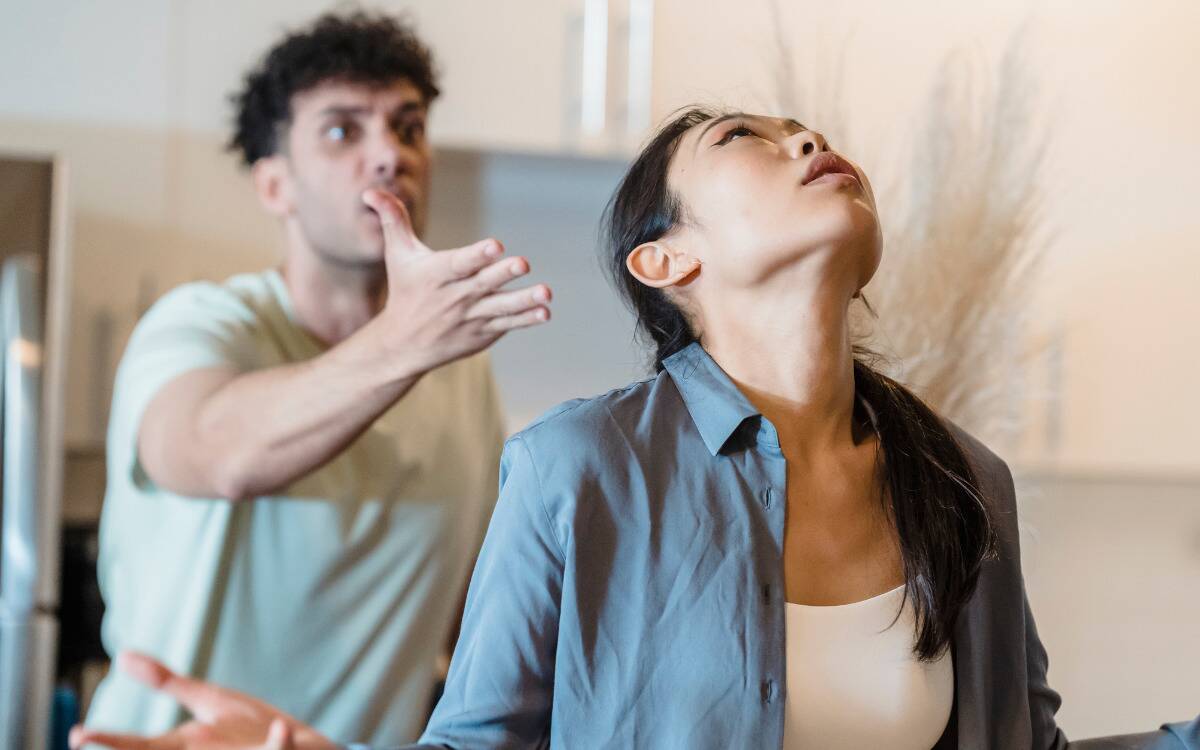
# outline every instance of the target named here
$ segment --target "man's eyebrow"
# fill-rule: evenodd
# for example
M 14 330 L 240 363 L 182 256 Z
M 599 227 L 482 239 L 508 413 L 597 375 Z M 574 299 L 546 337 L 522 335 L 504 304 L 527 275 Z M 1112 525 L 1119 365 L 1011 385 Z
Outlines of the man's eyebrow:
M 786 118 L 785 122 L 794 126 L 799 131 L 804 131 L 809 130 L 809 128 L 793 118 Z
M 322 117 L 333 115 L 358 115 L 366 113 L 370 109 L 364 106 L 342 105 L 332 105 L 321 110 L 320 114 Z
M 426 105 L 420 101 L 413 100 L 407 101 L 395 108 L 392 112 L 393 115 L 424 114 L 427 110 Z
M 320 111 L 320 116 L 325 117 L 335 115 L 350 116 L 367 114 L 371 111 L 371 107 L 360 105 L 332 105 Z M 395 108 L 392 112 L 392 116 L 399 115 L 405 115 L 413 113 L 423 113 L 427 110 L 423 102 L 417 101 L 408 101 Z

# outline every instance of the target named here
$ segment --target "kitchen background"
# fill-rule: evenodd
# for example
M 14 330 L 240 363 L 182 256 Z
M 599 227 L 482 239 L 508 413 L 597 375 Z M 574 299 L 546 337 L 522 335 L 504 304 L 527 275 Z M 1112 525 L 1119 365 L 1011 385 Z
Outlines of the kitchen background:
M 862 144 L 856 157 L 874 179 L 884 221 L 900 214 L 913 151 L 930 147 L 922 124 L 948 70 L 965 76 L 977 92 L 1001 91 L 1013 54 L 1022 62 L 1026 120 L 998 124 L 1016 129 L 1012 154 L 1045 147 L 1042 168 L 1028 176 L 1040 208 L 1042 271 L 1029 299 L 1032 327 L 1022 333 L 1041 347 L 1031 363 L 1019 434 L 1003 450 L 1020 478 L 1025 575 L 1056 688 L 1065 696 L 1059 722 L 1072 737 L 1143 730 L 1200 712 L 1200 443 L 1190 430 L 1200 422 L 1200 302 L 1195 291 L 1200 275 L 1200 95 L 1199 6 L 1190 0 L 1067 2 L 818 2 L 754 0 L 723 4 L 668 0 L 414 0 L 370 5 L 409 13 L 441 62 L 443 96 L 432 111 L 431 134 L 438 150 L 429 244 L 445 248 L 490 235 L 530 258 L 535 275 L 555 289 L 554 324 L 500 341 L 492 354 L 513 430 L 562 399 L 605 391 L 645 372 L 630 317 L 606 285 L 594 252 L 599 214 L 633 150 L 655 121 L 694 100 L 772 112 L 787 104 L 808 109 L 784 112 L 827 132 L 834 144 Z M 113 372 L 133 323 L 153 300 L 177 283 L 265 267 L 277 259 L 279 232 L 258 206 L 245 173 L 222 150 L 230 115 L 225 96 L 277 33 L 338 5 L 313 1 L 128 0 L 118 3 L 50 0 L 4 6 L 0 16 L 0 152 L 60 154 L 69 166 L 71 289 L 66 390 L 64 516 L 66 532 L 84 540 L 99 511 L 103 488 L 103 444 Z

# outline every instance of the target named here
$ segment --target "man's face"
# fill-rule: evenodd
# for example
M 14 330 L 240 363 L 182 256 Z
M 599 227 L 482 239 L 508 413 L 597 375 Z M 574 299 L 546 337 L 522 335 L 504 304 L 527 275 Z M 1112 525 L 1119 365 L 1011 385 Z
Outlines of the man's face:
M 403 78 L 387 86 L 328 81 L 292 97 L 292 120 L 286 136 L 285 172 L 291 198 L 290 211 L 311 248 L 327 261 L 347 266 L 376 265 L 382 261 L 383 235 L 377 215 L 360 200 L 364 189 L 378 187 L 395 193 L 408 209 L 417 233 L 423 233 L 429 188 L 430 151 L 425 135 L 427 105 L 418 89 Z

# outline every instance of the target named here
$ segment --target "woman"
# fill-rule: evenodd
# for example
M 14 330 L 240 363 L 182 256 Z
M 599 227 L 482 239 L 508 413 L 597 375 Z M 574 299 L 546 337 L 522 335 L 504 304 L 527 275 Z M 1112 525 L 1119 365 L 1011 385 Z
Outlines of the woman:
M 636 158 L 610 206 L 606 222 L 614 274 L 656 347 L 656 376 L 600 397 L 563 404 L 507 442 L 496 510 L 478 562 L 445 692 L 421 741 L 430 747 L 701 748 L 1061 748 L 1068 744 L 1053 720 L 1060 699 L 1046 684 L 1046 659 L 1023 591 L 1012 479 L 1004 462 L 855 356 L 848 321 L 850 306 L 880 264 L 881 234 L 871 187 L 862 171 L 831 150 L 821 135 L 795 121 L 695 109 L 673 118 Z M 238 747 L 269 739 L 273 746 L 324 747 L 329 742 L 253 699 L 177 677 L 148 659 L 127 656 L 129 667 L 197 712 L 198 720 L 159 741 L 222 741 Z M 1124 740 L 1125 747 L 1185 747 L 1200 735 L 1198 722 Z M 135 740 L 80 731 L 72 740 L 142 748 Z

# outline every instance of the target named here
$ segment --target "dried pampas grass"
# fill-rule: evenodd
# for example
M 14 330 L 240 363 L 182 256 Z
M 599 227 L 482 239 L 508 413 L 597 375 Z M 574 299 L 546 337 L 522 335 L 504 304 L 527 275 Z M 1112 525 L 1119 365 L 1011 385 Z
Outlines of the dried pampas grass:
M 1039 214 L 1038 176 L 1045 162 L 1046 138 L 1033 115 L 1035 86 L 1025 67 L 1026 52 L 1021 29 L 1012 38 L 994 76 L 981 75 L 981 64 L 958 52 L 944 60 L 919 118 L 911 147 L 892 150 L 910 156 L 906 162 L 885 164 L 896 176 L 875 176 L 880 203 L 892 209 L 884 217 L 884 263 L 865 292 L 874 316 L 863 305 L 856 309 L 855 327 L 863 344 L 880 355 L 875 365 L 905 383 L 939 411 L 998 450 L 1012 450 L 1028 426 L 1036 404 L 1050 395 L 1035 392 L 1033 376 L 1046 354 L 1033 314 L 1036 288 L 1048 237 Z M 845 77 L 842 58 L 809 68 L 811 85 L 798 85 L 788 41 L 777 35 L 778 75 L 776 97 L 781 111 L 797 113 L 837 136 L 839 148 L 853 154 L 866 154 L 864 138 L 858 144 L 849 119 L 832 93 L 842 90 Z

